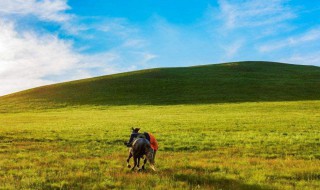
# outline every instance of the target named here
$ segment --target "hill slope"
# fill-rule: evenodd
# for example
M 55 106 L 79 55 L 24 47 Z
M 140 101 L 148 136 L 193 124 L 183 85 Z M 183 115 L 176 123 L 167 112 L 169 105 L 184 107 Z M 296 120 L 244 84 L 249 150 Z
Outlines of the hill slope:
M 270 101 L 313 100 L 320 100 L 320 67 L 310 66 L 302 66 L 269 62 L 236 62 L 231 63 L 208 65 L 192 67 L 178 68 L 163 68 L 138 71 L 105 76 L 69 82 L 46 86 L 32 89 L 1 97 L 0 98 L 0 110 L 39 108 L 39 109 L 78 105 L 137 105 L 144 104 L 157 105 L 180 104 L 195 104 L 212 103 L 235 102 Z

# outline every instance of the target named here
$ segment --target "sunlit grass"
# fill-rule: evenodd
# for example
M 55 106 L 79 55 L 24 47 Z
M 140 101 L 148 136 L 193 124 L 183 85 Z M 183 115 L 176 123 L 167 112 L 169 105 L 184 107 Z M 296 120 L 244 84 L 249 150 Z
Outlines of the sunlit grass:
M 0 114 L 0 189 L 107 189 L 111 188 L 122 189 L 134 189 L 138 188 L 165 189 L 171 188 L 180 189 L 196 188 L 209 189 L 320 189 L 320 153 L 319 149 L 320 141 L 320 101 L 303 101 L 299 102 L 241 103 L 229 104 L 187 105 L 165 106 L 115 106 L 111 107 L 97 106 L 86 106 L 52 110 L 42 110 L 30 112 Z M 142 130 L 151 132 L 157 137 L 160 147 L 156 160 L 157 172 L 152 172 L 147 165 L 147 171 L 142 173 L 132 172 L 126 167 L 127 148 L 122 143 L 128 139 L 131 126 L 140 126 Z

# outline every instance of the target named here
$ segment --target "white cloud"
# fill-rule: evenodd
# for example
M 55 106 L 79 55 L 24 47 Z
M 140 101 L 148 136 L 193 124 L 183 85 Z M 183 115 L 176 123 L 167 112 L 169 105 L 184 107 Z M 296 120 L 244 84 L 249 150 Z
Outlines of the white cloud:
M 130 25 L 126 19 L 120 18 L 109 18 L 107 19 L 103 19 L 103 22 L 98 24 L 93 25 L 93 28 L 94 26 L 96 30 L 104 31 L 103 32 L 112 34 L 120 38 L 125 39 L 130 37 L 135 34 L 139 32 L 138 28 L 131 26 Z
M 63 71 L 73 68 L 79 61 L 81 56 L 73 52 L 71 43 L 59 39 L 53 35 L 48 35 L 39 36 L 32 32 L 28 31 L 22 32 L 20 33 L 16 31 L 13 23 L 9 22 L 0 21 L 0 73 L 1 89 L 0 94 L 9 93 L 11 88 L 14 91 L 32 87 L 36 85 L 40 85 L 50 83 L 53 81 L 48 81 L 44 79 L 48 74 L 53 75 L 57 75 Z
M 286 0 L 271 0 L 267 1 L 263 0 L 257 0 L 253 1 L 249 0 L 240 1 L 228 0 L 219 0 L 220 13 L 219 16 L 224 22 L 224 26 L 228 29 L 234 29 L 244 27 L 257 27 L 262 26 L 279 24 L 285 21 L 292 19 L 296 17 L 292 10 L 289 7 L 285 6 Z
M 6 94 L 42 85 L 50 84 L 65 81 L 86 78 L 99 75 L 110 74 L 128 70 L 131 68 L 119 68 L 117 64 L 113 64 L 118 62 L 122 55 L 115 52 L 107 52 L 87 55 L 81 54 L 75 51 L 72 43 L 68 41 L 60 39 L 55 35 L 49 34 L 38 35 L 33 31 L 17 31 L 13 22 L 4 21 L 0 21 L 0 95 Z
M 71 80 L 91 77 L 101 75 L 110 74 L 140 69 L 147 67 L 149 62 L 157 56 L 142 49 L 135 50 L 130 45 L 127 49 L 121 46 L 112 50 L 100 53 L 92 54 L 81 54 L 74 50 L 72 42 L 60 39 L 56 35 L 48 34 L 39 35 L 33 31 L 17 31 L 13 22 L 5 21 L 0 21 L 0 95 L 6 94 L 38 86 Z
M 226 58 L 229 58 L 227 59 L 234 57 L 239 51 L 243 45 L 244 44 L 244 40 L 237 40 L 233 42 L 222 48 L 224 49 Z
M 283 58 L 279 61 L 283 62 L 296 64 L 309 65 L 313 65 L 320 66 L 320 51 L 315 51 L 317 52 L 313 52 L 304 54 L 298 53 L 300 54 L 294 54 L 287 58 Z
M 146 41 L 141 39 L 127 39 L 123 44 L 122 46 L 128 48 L 142 48 L 146 46 Z
M 59 79 L 53 80 L 45 79 L 49 75 L 54 76 L 74 67 L 78 64 L 81 56 L 74 51 L 71 42 L 59 39 L 56 35 L 46 34 L 39 35 L 36 31 L 21 29 L 17 30 L 17 19 L 23 20 L 25 17 L 32 16 L 42 21 L 62 23 L 69 20 L 73 16 L 64 12 L 70 8 L 67 4 L 66 0 L 1 0 L 0 5 L 0 80 L 0 95 L 9 93 L 41 85 L 43 85 L 59 81 Z M 76 70 L 70 77 L 71 78 L 77 74 Z
M 258 48 L 260 52 L 268 52 L 277 50 L 289 47 L 301 46 L 303 44 L 312 44 L 312 42 L 316 42 L 320 40 L 320 28 L 318 27 L 319 28 L 314 28 L 307 31 L 305 33 L 294 36 L 284 39 L 276 41 L 270 42 L 264 45 L 262 45 Z
M 67 5 L 67 0 L 11 0 L 1 0 L 0 5 L 0 15 L 3 16 L 19 16 L 32 15 L 40 19 L 41 20 L 45 21 L 64 22 L 68 20 L 73 16 L 64 12 L 69 9 L 71 8 Z
M 145 52 L 141 54 L 143 55 L 143 57 L 142 61 L 143 59 L 143 63 L 146 63 L 156 58 L 157 56 L 157 55 L 150 53 Z

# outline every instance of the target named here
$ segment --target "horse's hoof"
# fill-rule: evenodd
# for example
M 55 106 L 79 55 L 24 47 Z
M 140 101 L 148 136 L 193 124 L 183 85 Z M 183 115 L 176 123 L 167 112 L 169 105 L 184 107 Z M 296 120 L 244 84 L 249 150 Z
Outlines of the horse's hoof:
M 131 168 L 131 165 L 127 165 L 128 168 Z

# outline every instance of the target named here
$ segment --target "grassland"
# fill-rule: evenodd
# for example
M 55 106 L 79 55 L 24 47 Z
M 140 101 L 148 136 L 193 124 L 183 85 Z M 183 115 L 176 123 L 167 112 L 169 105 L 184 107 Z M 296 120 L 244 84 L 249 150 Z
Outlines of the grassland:
M 240 62 L 184 68 L 167 68 L 146 70 L 75 81 L 42 87 L 0 97 L 0 189 L 192 189 L 307 189 L 320 189 L 320 67 L 302 66 L 265 62 Z M 161 146 L 156 159 L 157 173 L 149 169 L 145 172 L 132 172 L 126 167 L 127 149 L 122 143 L 130 138 L 130 128 L 136 126 L 153 133 Z
M 166 189 L 170 188 L 181 189 L 197 188 L 206 189 L 320 189 L 320 155 L 319 151 L 320 139 L 319 125 L 320 121 L 320 101 L 302 101 L 296 102 L 241 103 L 198 105 L 140 106 L 101 106 L 91 107 L 85 106 L 36 112 L 7 113 L 0 115 L 0 140 L 1 144 L 0 155 L 0 189 L 134 189 L 138 188 L 157 189 Z M 149 169 L 144 173 L 131 172 L 126 168 L 125 161 L 127 154 L 127 149 L 122 143 L 129 138 L 130 126 L 139 126 L 143 130 L 153 132 L 160 142 L 160 149 L 156 160 L 157 172 L 153 172 Z
M 285 101 L 320 100 L 320 67 L 295 65 L 267 62 L 236 62 L 234 63 L 218 64 L 193 67 L 177 68 L 165 68 L 145 70 L 99 77 L 46 86 L 25 91 L 13 94 L 0 98 L 0 113 L 10 111 L 39 110 L 84 105 L 114 105 L 166 105 L 189 104 L 205 104 L 239 102 L 252 102 Z

